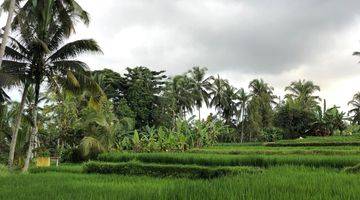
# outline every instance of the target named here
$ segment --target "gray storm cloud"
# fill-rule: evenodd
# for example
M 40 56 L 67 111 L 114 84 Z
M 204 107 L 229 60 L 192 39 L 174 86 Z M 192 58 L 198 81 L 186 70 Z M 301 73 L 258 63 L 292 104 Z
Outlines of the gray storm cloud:
M 247 87 L 243 83 L 252 78 L 263 77 L 272 84 L 280 91 L 293 80 L 302 79 L 312 79 L 323 88 L 322 95 L 331 97 L 333 102 L 344 106 L 354 92 L 360 89 L 354 83 L 360 80 L 360 66 L 352 55 L 353 51 L 360 50 L 360 0 L 303 0 L 299 1 L 287 0 L 205 0 L 100 0 L 96 1 L 78 0 L 91 13 L 92 21 L 89 28 L 79 27 L 77 38 L 95 38 L 101 45 L 105 54 L 101 56 L 83 57 L 96 69 L 106 67 L 121 72 L 127 67 L 143 65 L 154 69 L 165 69 L 168 74 L 183 73 L 195 65 L 206 66 L 212 74 L 220 73 L 235 83 L 237 87 Z M 344 95 L 336 95 L 340 91 Z M 347 90 L 343 87 L 352 88 Z
M 142 30 L 163 30 L 163 38 L 157 38 L 157 42 L 151 46 L 130 48 L 131 55 L 139 64 L 158 65 L 175 69 L 199 65 L 208 66 L 213 72 L 230 69 L 248 73 L 277 73 L 293 69 L 304 64 L 310 64 L 321 54 L 330 50 L 333 46 L 332 36 L 340 31 L 345 29 L 352 25 L 360 12 L 360 1 L 347 1 L 331 0 L 315 1 L 311 0 L 293 1 L 271 1 L 257 0 L 241 1 L 229 0 L 219 1 L 211 0 L 207 1 L 193 0 L 174 1 L 160 0 L 140 0 L 118 1 L 104 0 L 100 4 L 108 4 L 107 9 L 100 17 L 96 17 L 97 23 L 102 25 L 109 39 L 116 36 L 119 32 L 123 32 L 128 29 L 141 32 Z M 126 57 L 123 63 L 118 64 L 126 64 Z M 141 27 L 141 29 L 134 29 L 134 27 Z M 180 57 L 174 57 L 174 53 Z M 144 31 L 143 35 L 149 32 Z

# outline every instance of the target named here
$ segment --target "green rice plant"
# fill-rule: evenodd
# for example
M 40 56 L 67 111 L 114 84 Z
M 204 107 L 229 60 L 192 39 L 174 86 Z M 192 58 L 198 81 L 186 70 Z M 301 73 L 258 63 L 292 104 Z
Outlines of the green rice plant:
M 30 168 L 29 172 L 32 173 L 37 173 L 54 172 L 58 172 L 75 173 L 82 173 L 83 171 L 82 165 L 80 164 L 64 164 L 60 166 L 42 167 L 34 167 Z
M 360 146 L 360 135 L 354 135 L 350 136 L 339 136 L 319 137 L 308 137 L 300 139 L 290 140 L 285 140 L 269 143 L 264 143 L 265 146 L 276 147 L 297 146 Z
M 344 172 L 349 173 L 360 173 L 360 163 L 352 167 L 348 167 L 344 168 Z
M 221 150 L 223 149 L 197 149 L 189 150 L 188 153 L 192 153 L 213 154 L 220 154 L 241 155 L 261 155 L 259 154 L 268 155 L 360 155 L 360 150 L 345 150 L 321 149 L 322 148 L 315 149 L 281 149 L 258 149 L 260 150 L 254 149 L 247 149 L 241 150 L 243 149 L 237 150 L 235 147 L 232 151 L 232 149 L 227 150 L 227 149 Z
M 46 199 L 58 200 L 69 199 L 76 199 L 83 200 L 98 199 L 102 200 L 109 199 L 142 199 L 146 200 L 151 199 L 161 200 L 170 199 L 208 199 L 212 200 L 223 199 L 247 199 L 270 200 L 286 200 L 291 199 L 300 200 L 307 199 L 311 200 L 324 199 L 358 199 L 360 191 L 360 180 L 358 175 L 343 173 L 339 173 L 335 170 L 324 168 L 292 167 L 288 166 L 281 166 L 279 167 L 272 167 L 260 173 L 252 173 L 254 174 L 243 173 L 236 176 L 228 176 L 210 180 L 206 179 L 190 179 L 158 178 L 146 176 L 125 176 L 117 175 L 85 174 L 63 173 L 54 172 L 35 174 L 20 175 L 12 174 L 7 177 L 0 177 L 0 199 L 12 200 L 25 199 L 29 200 Z
M 126 162 L 134 159 L 142 162 L 151 163 L 174 164 L 192 164 L 206 166 L 248 166 L 265 167 L 281 165 L 294 165 L 303 166 L 320 167 L 341 168 L 356 165 L 354 164 L 360 163 L 360 156 L 332 156 L 310 155 L 283 155 L 285 156 L 277 155 L 235 155 L 213 154 L 202 154 L 180 153 L 141 153 L 137 154 L 133 153 L 107 153 L 99 155 L 98 160 L 108 162 Z
M 85 164 L 84 167 L 84 172 L 89 173 L 109 174 L 132 175 L 144 175 L 158 177 L 164 177 L 187 178 L 204 178 L 206 179 L 215 178 L 228 175 L 236 175 L 242 173 L 257 173 L 262 171 L 258 168 L 248 167 L 208 167 L 192 165 L 178 165 L 170 164 L 166 165 L 162 164 L 154 164 L 142 163 L 134 161 L 127 162 L 123 163 L 116 163 L 94 162 L 93 161 Z

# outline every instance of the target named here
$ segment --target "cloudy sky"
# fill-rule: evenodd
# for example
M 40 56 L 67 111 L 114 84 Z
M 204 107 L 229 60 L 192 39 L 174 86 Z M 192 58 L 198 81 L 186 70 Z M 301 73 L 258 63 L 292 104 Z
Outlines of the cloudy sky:
M 194 66 L 203 66 L 208 68 L 210 74 L 219 74 L 230 81 L 234 86 L 247 88 L 249 81 L 255 78 L 262 78 L 273 86 L 278 95 L 284 95 L 284 88 L 292 81 L 300 79 L 310 79 L 322 87 L 320 95 L 331 104 L 337 104 L 347 111 L 347 103 L 355 92 L 360 91 L 360 67 L 358 63 L 360 59 L 352 56 L 353 51 L 360 50 L 360 0 L 303 0 L 299 1 L 289 0 L 91 0 L 77 0 L 91 15 L 91 23 L 89 27 L 77 26 L 77 35 L 71 39 L 86 38 L 93 38 L 97 40 L 104 51 L 104 55 L 91 55 L 82 58 L 90 64 L 92 69 L 110 68 L 118 72 L 123 72 L 126 67 L 140 66 L 146 66 L 156 70 L 165 69 L 168 75 L 184 72 Z

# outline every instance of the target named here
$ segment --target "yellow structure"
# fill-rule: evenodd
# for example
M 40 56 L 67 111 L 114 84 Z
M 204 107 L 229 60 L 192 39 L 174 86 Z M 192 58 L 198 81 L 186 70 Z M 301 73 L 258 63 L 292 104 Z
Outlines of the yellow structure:
M 50 167 L 50 157 L 38 157 L 36 160 L 36 166 L 39 167 Z

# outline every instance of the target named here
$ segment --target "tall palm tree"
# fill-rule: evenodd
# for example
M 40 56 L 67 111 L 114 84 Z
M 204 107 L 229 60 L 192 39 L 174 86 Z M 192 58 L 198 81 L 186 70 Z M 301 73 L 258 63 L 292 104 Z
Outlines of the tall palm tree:
M 167 92 L 166 96 L 171 99 L 172 99 L 173 103 L 174 110 L 174 117 L 176 117 L 175 115 L 179 113 L 180 117 L 185 118 L 187 112 L 192 112 L 193 110 L 194 100 L 192 91 L 191 80 L 185 75 L 179 75 L 174 77 L 167 83 Z
M 291 85 L 285 88 L 285 91 L 289 91 L 291 93 L 286 95 L 286 98 L 293 98 L 298 100 L 305 108 L 309 108 L 310 109 L 314 108 L 318 105 L 318 101 L 321 100 L 319 96 L 312 95 L 316 92 L 321 90 L 319 89 L 321 88 L 317 85 L 315 85 L 312 81 L 300 80 L 298 81 L 292 82 Z
M 251 98 L 251 95 L 246 93 L 244 89 L 242 88 L 238 90 L 236 94 L 237 96 L 238 101 L 238 105 L 236 106 L 240 106 L 240 108 L 238 114 L 241 124 L 241 136 L 240 140 L 242 144 L 244 137 L 245 115 L 246 113 L 246 108 L 248 103 Z
M 90 20 L 89 14 L 79 5 L 76 0 L 39 0 L 35 1 L 31 0 L 16 0 L 15 7 L 16 14 L 13 20 L 12 27 L 14 29 L 19 28 L 23 23 L 23 19 L 26 19 L 27 23 L 36 23 L 39 14 L 42 15 L 58 16 L 58 20 L 62 25 L 64 29 L 64 33 L 68 38 L 75 30 L 75 25 L 77 21 L 80 21 L 87 25 L 89 24 Z M 5 0 L 2 6 L 4 10 L 10 11 L 11 6 L 9 6 L 11 0 Z
M 256 129 L 259 130 L 268 127 L 272 125 L 273 114 L 272 105 L 276 105 L 277 103 L 275 100 L 277 97 L 273 94 L 274 88 L 272 87 L 261 79 L 256 79 L 252 81 L 251 81 L 249 85 L 252 97 L 251 102 L 250 104 L 252 108 L 248 110 L 249 118 L 257 121 L 253 121 L 250 123 L 253 123 L 254 127 L 257 126 Z M 261 134 L 258 130 L 256 134 Z
M 235 102 L 237 99 L 236 88 L 235 88 L 229 84 L 228 83 L 225 87 L 224 94 L 224 100 L 221 106 L 222 111 L 222 115 L 224 118 L 227 124 L 231 124 L 232 126 L 232 119 L 236 112 L 236 102 Z
M 254 80 L 250 82 L 249 87 L 251 91 L 251 94 L 255 96 L 268 95 L 273 99 L 276 97 L 273 94 L 274 88 L 268 85 L 270 84 L 266 83 L 265 83 L 263 79 L 254 79 Z
M 15 66 L 20 70 L 29 69 L 31 81 L 35 86 L 35 101 L 33 105 L 33 123 L 34 125 L 30 139 L 30 143 L 24 168 L 25 172 L 27 170 L 31 156 L 35 138 L 37 131 L 37 107 L 39 99 L 40 88 L 43 83 L 51 83 L 51 85 L 60 85 L 70 87 L 71 85 L 74 90 L 90 89 L 93 91 L 100 91 L 99 86 L 91 81 L 89 69 L 86 63 L 77 60 L 73 60 L 73 58 L 83 53 L 90 52 L 101 52 L 100 48 L 94 40 L 80 40 L 69 43 L 61 47 L 60 45 L 67 37 L 59 37 L 59 32 L 63 32 L 62 26 L 53 21 L 48 26 L 47 36 L 41 41 L 39 36 L 44 36 L 35 31 L 32 33 L 32 27 L 25 28 L 25 30 L 21 30 L 21 34 L 19 40 L 13 39 L 16 49 L 9 47 L 15 55 L 19 56 L 22 62 L 11 60 L 6 61 L 8 67 Z M 33 35 L 36 39 L 29 38 L 29 35 Z M 101 96 L 99 92 L 97 96 Z
M 219 111 L 221 111 L 222 106 L 224 103 L 225 98 L 224 97 L 224 92 L 226 88 L 226 84 L 227 86 L 228 84 L 227 80 L 222 79 L 219 75 L 216 77 L 211 77 L 212 83 L 210 90 L 210 93 L 209 93 L 211 97 L 210 106 L 213 107 Z
M 352 107 L 352 108 L 349 112 L 350 115 L 352 115 L 352 123 L 360 125 L 360 92 L 354 95 L 352 100 L 348 102 L 348 105 Z
M 201 108 L 203 105 L 204 101 L 207 107 L 209 104 L 209 95 L 208 90 L 209 90 L 211 86 L 210 81 L 211 77 L 207 77 L 206 79 L 205 75 L 207 70 L 207 68 L 194 67 L 193 69 L 189 71 L 190 77 L 193 83 L 193 86 L 192 90 L 194 98 L 195 104 L 198 110 L 198 116 L 200 121 L 201 119 Z
M 19 7 L 22 0 L 17 0 L 17 14 L 12 25 L 14 30 L 21 32 L 23 41 L 22 42 L 28 43 L 33 43 L 31 36 L 35 36 L 36 40 L 40 43 L 39 48 L 37 51 L 42 50 L 47 52 L 53 50 L 53 48 L 57 46 L 60 41 L 57 39 L 64 37 L 69 37 L 71 32 L 73 31 L 75 22 L 80 20 L 86 24 L 89 24 L 89 18 L 87 12 L 83 10 L 79 4 L 73 0 L 58 1 L 58 0 L 26 1 L 23 7 Z M 24 105 L 24 98 L 22 98 L 20 106 L 21 105 L 17 119 L 13 127 L 13 134 L 9 157 L 9 166 L 11 167 L 13 161 L 17 133 L 19 129 L 21 120 L 21 115 Z M 12 39 L 13 45 L 20 53 L 28 54 L 27 49 L 23 48 L 21 43 Z M 25 97 L 30 83 L 28 81 L 24 83 L 23 97 Z M 4 10 L 8 9 L 8 0 L 4 2 L 3 6 Z M 11 52 L 15 54 L 15 58 L 22 61 L 23 57 L 16 55 L 16 51 Z M 47 45 L 45 44 L 50 44 L 45 48 L 41 48 Z M 48 29 L 57 30 L 52 32 Z M 36 48 L 36 45 L 35 45 L 30 48 Z M 29 28 L 23 28 L 23 26 L 27 26 Z M 57 22 L 55 26 L 53 21 Z M 7 63 L 12 65 L 15 63 Z M 11 58 L 14 58 L 13 54 Z
M 232 118 L 235 113 L 236 107 L 235 100 L 236 102 L 236 89 L 230 85 L 228 81 L 220 78 L 219 74 L 216 78 L 214 77 L 211 78 L 212 82 L 212 86 L 210 89 L 210 93 L 211 99 L 210 104 L 211 108 L 213 105 L 215 108 L 222 116 L 228 124 L 232 124 L 231 122 Z

